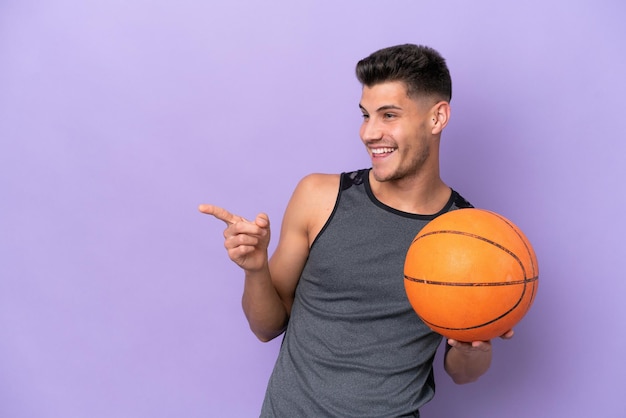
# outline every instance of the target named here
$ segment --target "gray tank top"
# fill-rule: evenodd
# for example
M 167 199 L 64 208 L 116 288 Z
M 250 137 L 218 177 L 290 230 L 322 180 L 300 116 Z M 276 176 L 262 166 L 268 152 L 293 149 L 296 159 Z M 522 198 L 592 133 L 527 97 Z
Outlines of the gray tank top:
M 292 312 L 275 367 L 269 381 L 260 417 L 294 418 L 299 417 L 387 417 L 418 416 L 418 409 L 435 395 L 432 360 L 442 337 L 428 329 L 411 308 L 405 293 L 403 277 L 404 259 L 410 243 L 423 226 L 438 215 L 470 204 L 453 190 L 450 200 L 438 214 L 426 216 L 397 211 L 377 200 L 371 191 L 367 169 L 342 174 L 338 198 L 331 216 L 311 246 L 310 254 L 296 289 Z

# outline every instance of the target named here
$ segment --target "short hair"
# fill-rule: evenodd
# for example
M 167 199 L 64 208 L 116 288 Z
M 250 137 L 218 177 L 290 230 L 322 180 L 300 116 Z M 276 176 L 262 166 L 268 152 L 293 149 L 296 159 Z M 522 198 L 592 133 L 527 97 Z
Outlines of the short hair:
M 403 44 L 382 49 L 375 52 L 358 62 L 356 68 L 356 76 L 363 86 L 371 87 L 379 83 L 399 81 L 405 84 L 408 96 L 413 98 L 434 96 L 441 100 L 450 101 L 452 93 L 452 86 L 450 74 L 444 58 L 435 50 L 427 46 L 411 44 Z

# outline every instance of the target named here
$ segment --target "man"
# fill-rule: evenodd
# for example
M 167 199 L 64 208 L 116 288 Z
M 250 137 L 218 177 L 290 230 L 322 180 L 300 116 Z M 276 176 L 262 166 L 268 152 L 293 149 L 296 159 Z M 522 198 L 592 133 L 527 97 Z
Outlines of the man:
M 439 169 L 439 145 L 441 134 L 450 119 L 451 80 L 445 61 L 434 49 L 415 45 L 401 45 L 377 51 L 357 64 L 356 74 L 363 87 L 359 106 L 363 115 L 360 136 L 371 158 L 371 169 L 337 175 L 313 174 L 301 179 L 285 211 L 278 246 L 269 260 L 270 223 L 266 214 L 259 214 L 253 222 L 212 205 L 201 205 L 199 210 L 226 222 L 225 244 L 229 257 L 245 271 L 245 282 L 242 305 L 251 329 L 261 341 L 268 341 L 285 332 L 278 359 L 268 385 L 261 417 L 384 417 L 419 416 L 419 408 L 434 396 L 432 361 L 442 337 L 427 328 L 411 308 L 404 290 L 403 275 L 404 257 L 412 239 L 425 224 L 442 213 L 471 205 L 441 180 Z M 464 342 L 448 340 L 444 367 L 456 383 L 472 382 L 488 370 L 491 359 L 491 342 Z

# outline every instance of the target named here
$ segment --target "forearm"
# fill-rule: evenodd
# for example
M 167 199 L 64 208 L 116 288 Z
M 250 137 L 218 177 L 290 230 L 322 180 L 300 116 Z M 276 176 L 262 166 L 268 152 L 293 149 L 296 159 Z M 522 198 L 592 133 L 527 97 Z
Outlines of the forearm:
M 446 371 L 451 377 L 455 383 L 462 384 L 474 382 L 488 370 L 491 364 L 492 356 L 491 343 L 478 349 L 473 349 L 465 345 L 458 347 L 450 347 L 446 354 L 445 358 L 444 367 Z
M 257 272 L 246 272 L 242 302 L 242 306 L 251 330 L 257 337 L 261 341 L 266 342 L 271 340 L 282 333 L 286 326 L 288 319 L 288 314 L 286 308 L 279 295 L 272 281 L 269 269 L 265 268 Z

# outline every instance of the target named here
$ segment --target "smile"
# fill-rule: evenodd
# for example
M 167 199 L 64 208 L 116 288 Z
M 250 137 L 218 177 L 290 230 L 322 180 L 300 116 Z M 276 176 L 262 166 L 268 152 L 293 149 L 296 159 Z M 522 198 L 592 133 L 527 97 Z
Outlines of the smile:
M 371 150 L 372 154 L 376 155 L 380 155 L 394 152 L 397 149 L 395 148 L 372 148 Z

